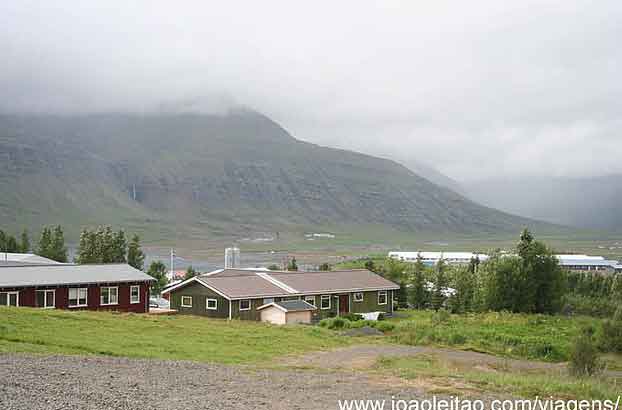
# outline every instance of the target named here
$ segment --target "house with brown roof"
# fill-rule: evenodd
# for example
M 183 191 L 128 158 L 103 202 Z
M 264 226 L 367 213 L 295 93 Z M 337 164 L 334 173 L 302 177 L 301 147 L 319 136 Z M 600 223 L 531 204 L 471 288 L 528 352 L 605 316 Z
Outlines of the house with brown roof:
M 352 313 L 384 312 L 390 315 L 393 311 L 393 293 L 399 289 L 398 285 L 366 269 L 309 272 L 273 271 L 258 269 L 225 269 L 193 277 L 163 291 L 170 296 L 171 308 L 183 314 L 193 314 L 217 318 L 252 320 L 261 320 L 261 310 L 275 302 L 294 300 L 302 300 L 312 307 L 312 321 Z

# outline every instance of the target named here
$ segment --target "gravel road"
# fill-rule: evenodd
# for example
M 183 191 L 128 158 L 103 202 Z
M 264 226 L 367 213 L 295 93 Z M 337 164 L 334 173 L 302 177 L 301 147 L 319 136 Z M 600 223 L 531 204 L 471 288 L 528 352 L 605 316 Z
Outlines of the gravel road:
M 339 399 L 389 399 L 393 396 L 410 400 L 421 397 L 423 391 L 416 386 L 388 380 L 377 380 L 372 376 L 351 372 L 325 372 L 310 370 L 263 370 L 234 366 L 217 365 L 178 361 L 143 360 L 105 357 L 52 356 L 36 356 L 13 354 L 0 355 L 0 409 L 41 409 L 160 409 L 181 410 L 204 409 L 337 409 Z

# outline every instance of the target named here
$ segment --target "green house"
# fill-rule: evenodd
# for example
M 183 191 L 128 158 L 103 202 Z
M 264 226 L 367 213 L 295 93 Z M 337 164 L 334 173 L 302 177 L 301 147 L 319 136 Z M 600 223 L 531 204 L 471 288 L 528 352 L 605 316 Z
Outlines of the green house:
M 193 314 L 217 318 L 252 320 L 261 320 L 260 307 L 268 304 L 288 300 L 303 300 L 316 308 L 312 312 L 313 321 L 349 313 L 383 312 L 389 316 L 393 311 L 393 293 L 399 289 L 398 285 L 368 270 L 363 269 L 351 270 L 309 272 L 271 271 L 257 269 L 225 269 L 191 278 L 167 289 L 162 293 L 169 296 L 171 308 L 182 314 Z

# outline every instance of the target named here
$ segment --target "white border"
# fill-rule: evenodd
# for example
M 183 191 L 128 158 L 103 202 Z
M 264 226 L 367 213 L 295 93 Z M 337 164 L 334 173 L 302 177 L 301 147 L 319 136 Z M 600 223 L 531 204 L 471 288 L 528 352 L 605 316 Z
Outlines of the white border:
M 56 307 L 56 289 L 36 289 L 35 292 L 35 303 L 37 299 L 37 292 L 43 292 L 44 294 L 44 305 L 47 305 L 47 292 L 52 292 L 53 296 L 53 305 L 51 306 L 37 306 L 38 308 L 47 309 L 55 309 Z
M 12 306 L 8 303 L 10 302 L 10 298 L 9 295 L 14 294 L 16 295 L 16 303 L 15 307 L 19 307 L 19 295 L 20 291 L 7 291 L 5 292 L 0 292 L 1 293 L 5 293 L 7 296 L 7 304 L 2 306 Z
M 354 292 L 353 295 L 353 300 L 355 303 L 359 303 L 364 301 L 364 296 L 363 292 Z M 357 295 L 359 295 L 361 296 L 359 300 L 357 297 Z
M 377 299 L 378 305 L 387 305 L 388 303 L 388 292 L 386 291 L 379 291 L 378 294 Z M 383 292 L 385 296 L 385 301 L 384 303 L 380 303 L 380 296 Z
M 140 285 L 131 285 L 130 288 L 129 296 L 130 300 L 130 304 L 139 304 L 141 301 L 141 294 Z M 132 301 L 132 289 L 134 288 L 138 288 L 138 300 L 136 301 Z
M 332 303 L 331 300 L 331 295 L 321 295 L 320 298 L 320 309 L 323 310 L 330 310 L 331 308 Z M 322 307 L 322 300 L 324 297 L 328 297 L 329 303 L 328 307 Z
M 88 288 L 75 288 L 71 287 L 73 288 L 68 288 L 68 308 L 88 307 Z M 69 301 L 71 300 L 70 296 L 69 294 L 72 289 L 74 289 L 78 292 L 76 300 L 79 302 L 75 305 L 71 305 Z M 85 304 L 79 304 L 80 297 L 79 291 L 81 290 L 85 290 L 86 292 Z
M 182 295 L 180 301 L 180 306 L 182 307 L 186 307 L 190 308 L 193 307 L 193 298 L 192 296 Z M 186 305 L 183 303 L 184 299 L 185 298 L 190 298 L 190 305 Z
M 247 311 L 251 310 L 252 305 L 252 301 L 251 299 L 240 299 L 239 302 L 239 311 Z M 246 301 L 247 300 L 249 303 L 249 307 L 244 309 L 243 309 L 241 305 L 242 305 L 242 301 Z
M 206 298 L 206 310 L 218 310 L 218 300 L 216 299 L 210 298 Z M 211 301 L 215 302 L 215 306 L 213 307 L 209 307 L 209 302 Z
M 119 287 L 117 286 L 100 286 L 100 297 L 99 302 L 100 300 L 100 306 L 111 306 L 118 305 L 119 303 Z M 114 303 L 102 303 L 102 289 L 106 289 L 104 288 L 111 289 L 116 289 L 116 302 Z M 108 299 L 110 300 L 110 290 Z

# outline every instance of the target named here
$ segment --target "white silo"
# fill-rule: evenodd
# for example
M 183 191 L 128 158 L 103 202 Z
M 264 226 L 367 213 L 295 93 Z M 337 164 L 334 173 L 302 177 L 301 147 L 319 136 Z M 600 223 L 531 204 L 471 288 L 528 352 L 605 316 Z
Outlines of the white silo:
M 240 249 L 236 247 L 230 247 L 225 249 L 225 266 L 224 264 L 225 269 L 232 269 L 240 267 Z

